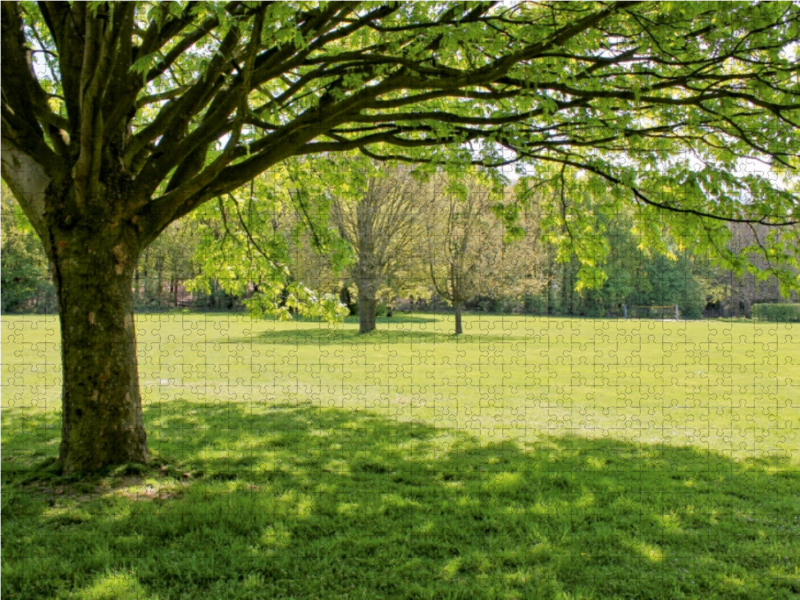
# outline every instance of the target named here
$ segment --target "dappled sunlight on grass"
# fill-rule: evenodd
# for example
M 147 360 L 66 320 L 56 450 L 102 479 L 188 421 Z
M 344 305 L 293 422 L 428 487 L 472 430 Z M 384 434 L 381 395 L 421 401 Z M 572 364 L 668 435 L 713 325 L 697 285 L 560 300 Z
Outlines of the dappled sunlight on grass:
M 191 428 L 176 429 L 162 445 L 157 464 L 141 475 L 108 474 L 94 480 L 93 486 L 114 488 L 128 481 L 125 493 L 81 496 L 70 487 L 78 485 L 41 471 L 3 501 L 5 522 L 6 589 L 30 590 L 20 596 L 46 595 L 71 584 L 73 571 L 89 586 L 97 568 L 120 569 L 134 546 L 139 584 L 160 598 L 187 597 L 181 579 L 170 576 L 188 568 L 204 581 L 226 580 L 232 594 L 241 594 L 246 581 L 264 581 L 263 593 L 306 596 L 317 573 L 338 574 L 369 596 L 396 597 L 411 580 L 432 588 L 445 581 L 470 597 L 536 597 L 543 589 L 583 590 L 584 597 L 604 598 L 622 594 L 658 598 L 669 588 L 674 596 L 727 597 L 727 577 L 742 581 L 742 597 L 778 597 L 793 590 L 800 522 L 785 517 L 797 513 L 798 480 L 689 448 L 642 446 L 615 440 L 589 440 L 575 436 L 544 438 L 536 449 L 526 450 L 514 442 L 493 443 L 451 431 L 449 448 L 435 457 L 424 447 L 440 438 L 440 430 L 386 420 L 373 414 L 310 406 L 240 414 L 229 407 L 173 401 L 191 423 L 218 429 L 216 439 L 193 437 Z M 50 556 L 63 557 L 63 568 L 50 563 L 46 573 L 25 558 L 25 536 Z M 80 543 L 100 535 L 109 546 L 100 563 Z M 705 494 L 688 493 L 682 473 L 690 473 Z M 398 451 L 396 447 L 414 441 L 421 449 L 421 458 Z M 609 456 L 614 469 L 586 469 L 587 465 Z M 398 588 L 387 588 L 385 578 L 364 577 L 365 568 L 397 581 Z M 245 455 L 208 450 L 215 445 L 225 448 L 246 448 Z M 44 490 L 56 484 L 66 489 L 60 497 Z M 236 427 L 218 428 L 238 413 Z M 326 455 L 329 446 L 339 447 L 337 459 Z M 252 437 L 262 431 L 264 443 L 257 447 Z M 776 560 L 791 560 L 775 572 Z M 163 499 L 147 490 L 171 493 Z
M 95 583 L 88 587 L 79 591 L 76 597 L 81 600 L 141 600 L 150 599 L 155 600 L 158 598 L 157 594 L 152 595 L 147 593 L 132 574 L 121 572 L 115 572 L 99 577 Z
M 3 598 L 160 598 L 550 598 L 788 598 L 800 593 L 800 481 L 796 441 L 798 416 L 788 384 L 751 398 L 742 392 L 737 412 L 725 407 L 711 385 L 698 392 L 650 381 L 646 390 L 620 385 L 604 404 L 598 387 L 556 389 L 532 383 L 515 392 L 512 383 L 539 363 L 514 363 L 513 343 L 532 351 L 532 343 L 512 333 L 523 325 L 500 323 L 512 340 L 504 344 L 501 368 L 482 366 L 479 346 L 394 342 L 350 355 L 331 347 L 326 365 L 319 348 L 281 346 L 255 357 L 259 343 L 231 350 L 204 348 L 205 356 L 175 358 L 170 341 L 143 354 L 143 376 L 159 383 L 146 390 L 145 417 L 154 458 L 149 466 L 127 465 L 85 480 L 62 477 L 51 467 L 59 436 L 55 381 L 37 397 L 21 386 L 3 403 Z M 25 386 L 32 357 L 24 345 L 20 362 L 2 366 Z M 289 351 L 295 352 L 296 370 L 279 375 Z M 263 325 L 227 323 L 231 336 Z M 459 385 L 470 365 L 476 384 Z M 210 337 L 221 332 L 211 319 L 204 326 Z M 400 372 L 404 359 L 413 363 L 406 376 Z M 308 375 L 314 357 L 320 369 Z M 749 370 L 750 386 L 759 371 Z
M 630 544 L 630 547 L 639 553 L 642 557 L 651 562 L 656 563 L 661 563 L 664 559 L 664 554 L 662 549 L 652 544 L 641 541 L 636 541 Z

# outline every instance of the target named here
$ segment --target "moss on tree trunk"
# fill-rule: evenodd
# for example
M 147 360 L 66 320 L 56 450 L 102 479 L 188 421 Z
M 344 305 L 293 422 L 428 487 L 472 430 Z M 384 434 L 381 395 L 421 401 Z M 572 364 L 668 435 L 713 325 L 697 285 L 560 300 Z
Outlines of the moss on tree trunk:
M 138 253 L 116 238 L 116 242 L 100 241 L 85 242 L 63 257 L 58 255 L 53 258 L 53 267 L 57 289 L 61 327 L 61 347 L 63 380 L 62 435 L 59 457 L 65 473 L 95 471 L 107 465 L 146 461 L 148 456 L 139 385 L 131 281 Z M 68 242 L 57 245 L 66 247 Z

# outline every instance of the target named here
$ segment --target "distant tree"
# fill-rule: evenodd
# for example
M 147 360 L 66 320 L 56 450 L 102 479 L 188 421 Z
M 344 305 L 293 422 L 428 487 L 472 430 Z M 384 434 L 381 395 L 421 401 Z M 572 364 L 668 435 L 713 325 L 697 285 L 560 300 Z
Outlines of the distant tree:
M 491 209 L 500 199 L 474 179 L 468 179 L 457 187 L 438 185 L 434 188 L 434 204 L 435 217 L 429 221 L 426 228 L 427 258 L 430 280 L 435 292 L 453 307 L 455 319 L 455 335 L 463 334 L 462 313 L 464 303 L 476 294 L 481 286 L 488 286 L 487 278 L 498 271 L 503 235 L 501 224 L 494 216 Z
M 355 261 L 350 270 L 358 291 L 359 332 L 363 334 L 375 330 L 378 295 L 382 288 L 391 287 L 400 295 L 405 284 L 413 284 L 400 275 L 416 272 L 416 263 L 420 262 L 421 255 L 419 243 L 422 239 L 425 224 L 432 219 L 430 186 L 424 186 L 407 168 L 396 168 L 384 173 L 376 172 L 375 165 L 366 165 L 373 171 L 357 179 L 350 194 L 335 194 L 332 199 L 332 221 L 342 238 L 349 243 L 355 253 Z M 357 176 L 359 172 L 356 168 L 351 173 Z

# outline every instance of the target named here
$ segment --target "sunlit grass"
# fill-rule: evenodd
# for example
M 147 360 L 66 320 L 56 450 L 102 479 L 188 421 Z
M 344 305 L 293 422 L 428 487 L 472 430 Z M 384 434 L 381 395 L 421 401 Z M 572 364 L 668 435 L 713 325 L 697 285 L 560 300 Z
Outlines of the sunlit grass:
M 51 317 L 3 317 L 3 597 L 11 598 L 789 598 L 800 593 L 800 328 L 762 323 L 582 320 L 511 317 L 466 317 L 464 337 L 451 336 L 451 318 L 429 315 L 389 319 L 374 334 L 359 337 L 356 324 L 272 323 L 237 315 L 176 314 L 137 316 L 141 378 L 153 465 L 123 467 L 83 481 L 58 477 L 47 462 L 58 450 L 60 376 L 57 321 Z

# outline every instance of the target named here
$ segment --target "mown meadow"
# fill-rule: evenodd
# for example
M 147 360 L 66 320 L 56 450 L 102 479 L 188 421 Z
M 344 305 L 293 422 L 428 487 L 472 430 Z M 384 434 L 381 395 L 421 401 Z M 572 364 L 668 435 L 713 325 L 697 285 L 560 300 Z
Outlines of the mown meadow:
M 794 598 L 800 589 L 800 326 L 786 324 L 714 321 L 599 320 L 466 315 L 464 336 L 452 336 L 452 316 L 425 314 L 401 315 L 379 321 L 379 331 L 359 337 L 357 323 L 268 322 L 237 314 L 137 314 L 139 364 L 152 462 L 128 465 L 87 477 L 61 477 L 54 464 L 60 438 L 59 324 L 55 316 L 3 316 L 2 321 L 2 594 L 4 598 L 148 599 L 207 598 L 495 598 L 499 599 L 716 598 Z

